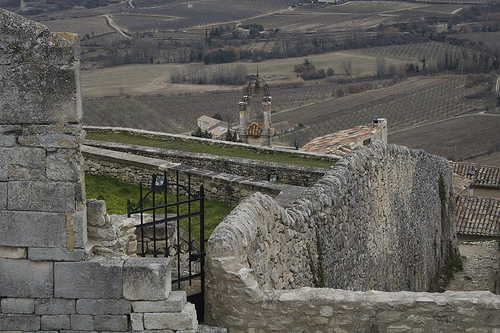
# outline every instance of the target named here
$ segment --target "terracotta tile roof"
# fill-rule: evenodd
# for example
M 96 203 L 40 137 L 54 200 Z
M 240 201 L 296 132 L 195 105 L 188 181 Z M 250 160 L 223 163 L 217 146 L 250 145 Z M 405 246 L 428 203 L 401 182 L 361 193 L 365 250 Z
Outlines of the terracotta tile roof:
M 252 123 L 248 125 L 247 130 L 247 135 L 250 136 L 261 136 L 262 134 L 264 125 L 261 123 L 252 122 Z
M 372 138 L 375 133 L 380 129 L 371 125 L 360 126 L 319 137 L 314 139 L 298 150 L 319 153 L 334 154 L 344 155 L 348 153 L 356 147 L 362 145 L 365 140 Z
M 472 180 L 471 186 L 480 187 L 492 187 L 496 188 L 500 187 L 500 169 L 495 167 L 483 166 L 477 164 L 460 162 L 453 162 L 453 172 L 457 174 Z
M 247 135 L 250 136 L 261 136 L 264 128 L 264 124 L 260 123 L 252 122 L 247 127 Z M 271 128 L 270 130 L 270 134 L 273 135 L 274 133 L 274 128 Z
M 465 235 L 496 237 L 500 236 L 500 200 L 485 198 L 464 196 L 460 196 L 457 200 L 456 214 L 457 224 L 457 233 Z

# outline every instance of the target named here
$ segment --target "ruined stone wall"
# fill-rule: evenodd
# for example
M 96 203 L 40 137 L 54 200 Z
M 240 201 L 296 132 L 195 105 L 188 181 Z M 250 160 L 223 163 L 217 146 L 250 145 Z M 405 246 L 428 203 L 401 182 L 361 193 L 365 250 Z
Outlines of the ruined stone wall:
M 92 256 L 89 247 L 86 204 L 83 174 L 83 160 L 80 147 L 83 138 L 79 70 L 79 43 L 76 35 L 64 33 L 50 33 L 46 27 L 0 9 L 0 331 L 14 332 L 95 331 L 121 332 L 154 330 L 194 332 L 197 327 L 195 307 L 186 301 L 186 292 L 171 292 L 171 261 L 165 258 L 133 258 L 122 255 L 127 251 L 111 251 L 108 256 Z M 112 249 L 120 249 L 118 232 L 116 241 L 107 235 L 100 240 Z M 105 233 L 114 227 L 104 224 L 100 230 L 91 229 L 91 233 Z M 132 228 L 121 228 L 126 232 L 133 232 Z
M 389 314 L 398 307 L 393 304 L 376 304 L 381 301 L 366 294 L 348 293 L 337 297 L 352 303 L 353 313 L 338 310 L 346 305 L 337 305 L 335 292 L 312 289 L 289 290 L 307 287 L 325 287 L 361 291 L 373 290 L 390 291 L 425 291 L 447 259 L 457 251 L 454 217 L 454 201 L 451 167 L 446 160 L 419 150 L 376 142 L 369 146 L 358 149 L 336 164 L 331 171 L 299 199 L 284 208 L 265 195 L 255 194 L 238 206 L 216 229 L 210 238 L 207 250 L 207 305 L 209 322 L 240 332 L 244 326 L 268 332 L 266 327 L 299 328 L 307 332 L 338 327 L 350 331 L 360 328 L 369 329 L 372 323 L 377 323 L 378 314 L 384 306 L 388 312 L 380 331 L 402 323 L 401 314 Z M 423 317 L 428 309 L 415 300 L 407 306 Z M 410 327 L 424 331 L 430 320 L 418 318 Z M 324 293 L 331 293 L 331 298 L 321 298 L 306 312 L 306 303 Z M 482 304 L 489 316 L 498 308 L 498 303 L 492 307 Z M 362 313 L 365 306 L 374 311 L 356 319 L 356 312 Z M 299 308 L 311 315 L 306 319 L 299 319 Z M 428 303 L 439 303 L 438 298 L 429 296 Z M 460 313 L 460 308 L 452 308 L 449 314 Z M 455 327 L 455 323 L 443 327 Z

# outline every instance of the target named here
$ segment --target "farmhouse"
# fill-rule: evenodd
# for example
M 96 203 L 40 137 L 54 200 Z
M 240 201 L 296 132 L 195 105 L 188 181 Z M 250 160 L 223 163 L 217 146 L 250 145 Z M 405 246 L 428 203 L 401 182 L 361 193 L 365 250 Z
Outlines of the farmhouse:
M 212 134 L 213 139 L 222 139 L 225 137 L 228 130 L 228 123 L 224 121 L 210 117 L 206 116 L 202 116 L 197 119 L 197 124 L 199 128 L 203 131 L 207 131 Z
M 375 140 L 382 140 L 383 142 L 387 142 L 387 119 L 376 117 L 371 125 L 364 125 L 330 134 L 316 138 L 299 149 L 303 151 L 318 153 L 335 154 L 341 156 L 343 156 L 350 152 L 355 148 L 368 145 Z

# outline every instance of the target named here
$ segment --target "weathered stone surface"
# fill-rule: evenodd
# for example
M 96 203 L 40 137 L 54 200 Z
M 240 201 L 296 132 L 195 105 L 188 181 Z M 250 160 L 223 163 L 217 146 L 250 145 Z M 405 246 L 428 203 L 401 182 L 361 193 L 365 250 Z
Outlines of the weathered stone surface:
M 20 211 L 0 211 L 0 245 L 5 246 L 23 247 L 23 246 L 46 247 L 66 247 L 66 214 Z
M 92 315 L 107 314 L 112 315 L 127 314 L 131 314 L 131 306 L 130 301 L 123 299 L 116 300 L 110 299 L 79 299 L 76 304 L 76 309 L 78 314 L 87 314 Z
M 64 149 L 66 150 L 57 150 L 56 152 L 48 153 L 46 160 L 46 172 L 49 180 L 59 182 L 79 182 L 82 173 L 83 159 L 80 153 L 73 150 Z
M 182 330 L 196 330 L 198 325 L 196 318 L 196 311 L 194 305 L 188 302 L 181 313 L 144 313 L 144 326 L 146 330 L 163 330 L 168 329 L 177 331 Z
M 0 210 L 3 210 L 7 208 L 7 182 L 0 182 Z
M 91 315 L 81 315 L 77 314 L 75 315 L 71 315 L 70 317 L 72 330 L 77 331 L 92 331 L 94 328 L 94 317 Z
M 159 313 L 164 312 L 181 312 L 183 309 L 187 301 L 186 291 L 171 291 L 169 296 L 167 300 L 161 301 L 132 301 L 132 307 L 134 312 L 155 312 Z
M 70 252 L 67 248 L 49 248 L 45 247 L 41 248 L 35 247 L 30 247 L 28 250 L 28 257 L 30 260 L 41 261 L 47 260 L 62 261 L 81 261 L 85 259 L 85 251 L 82 249 L 76 249 Z
M 33 315 L 11 314 L 0 314 L 0 331 L 5 331 L 9 332 L 13 331 L 28 332 L 34 332 L 40 330 L 40 317 Z
M 10 148 L 0 148 L 0 181 L 15 180 L 32 180 L 30 179 L 41 180 L 46 179 L 44 162 L 45 160 L 46 154 L 44 150 L 36 147 L 35 149 L 18 147 Z
M 27 257 L 27 248 L 25 247 L 12 247 L 0 246 L 0 258 L 19 259 L 26 259 Z
M 9 195 L 8 210 L 32 211 L 45 212 L 73 212 L 75 209 L 75 188 L 73 183 L 65 182 L 36 182 L 14 181 L 9 183 Z
M 143 317 L 144 317 L 143 313 L 131 313 L 130 315 L 131 327 L 133 331 L 144 331 L 144 326 Z
M 0 76 L 2 76 L 2 85 L 0 85 L 0 123 L 9 124 L 23 124 L 28 118 L 34 123 L 78 122 L 82 119 L 81 96 L 81 91 L 79 79 L 79 43 L 76 35 L 67 33 L 50 33 L 45 26 L 25 19 L 15 14 L 0 10 L 0 24 L 2 31 L 0 38 L 0 48 L 5 51 L 0 54 Z
M 122 297 L 122 284 L 116 281 L 122 281 L 122 271 L 123 261 L 120 259 L 104 258 L 97 258 L 89 261 L 79 262 L 54 262 L 54 274 L 55 288 L 54 293 L 55 297 L 68 298 L 103 298 L 118 299 Z
M 75 300 L 71 299 L 48 298 L 42 299 L 44 298 L 35 300 L 35 314 L 40 315 L 45 315 L 74 314 L 76 313 L 75 306 Z
M 21 259 L 8 259 L 0 258 L 0 272 L 2 272 L 2 277 L 0 280 L 0 297 L 17 297 L 40 298 L 52 297 L 54 284 L 53 273 L 53 262 L 37 262 Z
M 106 205 L 104 200 L 88 199 L 87 202 L 87 224 L 90 226 L 96 226 L 101 227 L 106 224 Z
M 1 301 L 0 312 L 6 314 L 34 314 L 34 299 L 30 298 L 3 298 Z
M 41 328 L 43 331 L 56 330 L 70 329 L 71 327 L 70 316 L 68 315 L 44 315 L 42 316 L 41 317 Z
M 96 315 L 94 321 L 94 329 L 98 331 L 108 331 L 121 332 L 128 331 L 129 328 L 128 323 L 128 317 L 125 315 Z
M 129 258 L 125 263 L 123 270 L 123 293 L 125 298 L 131 300 L 166 300 L 170 294 L 171 288 L 171 264 L 169 258 Z

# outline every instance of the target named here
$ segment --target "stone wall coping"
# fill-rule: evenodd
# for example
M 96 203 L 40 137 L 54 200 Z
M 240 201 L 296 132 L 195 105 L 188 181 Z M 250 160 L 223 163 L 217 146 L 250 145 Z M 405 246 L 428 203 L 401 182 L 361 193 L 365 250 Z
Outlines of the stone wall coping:
M 84 157 L 94 158 L 99 160 L 103 160 L 125 164 L 133 165 L 147 169 L 160 171 L 169 170 L 178 170 L 183 173 L 187 173 L 201 177 L 208 178 L 217 179 L 222 182 L 237 183 L 244 184 L 250 187 L 265 189 L 270 193 L 278 194 L 290 185 L 270 182 L 262 180 L 255 180 L 250 178 L 232 175 L 225 173 L 219 173 L 187 166 L 177 163 L 173 163 L 160 159 L 147 157 L 99 148 L 82 145 L 82 153 Z
M 235 147 L 257 152 L 271 154 L 291 154 L 295 156 L 300 157 L 323 160 L 329 160 L 336 161 L 342 159 L 342 157 L 334 154 L 323 154 L 307 152 L 296 150 L 274 147 L 269 147 L 255 146 L 239 142 L 232 142 L 212 139 L 200 138 L 182 134 L 174 134 L 137 129 L 118 127 L 92 126 L 84 126 L 84 130 L 91 132 L 112 133 L 121 133 L 160 139 L 189 142 L 195 142 L 210 145 L 215 145 L 225 147 Z

